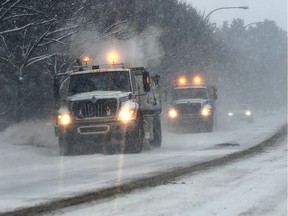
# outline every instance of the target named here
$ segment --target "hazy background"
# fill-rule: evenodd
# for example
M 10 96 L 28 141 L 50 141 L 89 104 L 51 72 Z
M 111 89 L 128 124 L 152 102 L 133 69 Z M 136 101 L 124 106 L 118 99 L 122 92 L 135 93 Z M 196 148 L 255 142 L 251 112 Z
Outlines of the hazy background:
M 284 18 L 286 23 L 286 2 L 282 0 L 272 1 L 226 1 L 206 0 L 190 1 L 192 6 L 177 0 L 85 0 L 75 0 L 75 5 L 69 0 L 56 1 L 34 0 L 25 1 L 11 0 L 5 5 L 0 5 L 0 122 L 4 125 L 27 119 L 49 118 L 53 109 L 55 101 L 53 96 L 56 74 L 68 72 L 76 63 L 76 59 L 80 59 L 85 55 L 89 55 L 92 59 L 92 64 L 105 64 L 107 52 L 114 50 L 118 51 L 121 56 L 117 62 L 127 63 L 131 66 L 143 66 L 148 68 L 150 72 L 160 74 L 163 91 L 171 92 L 174 81 L 179 75 L 199 73 L 205 75 L 206 80 L 210 80 L 217 86 L 219 93 L 218 108 L 222 104 L 224 108 L 233 103 L 248 103 L 256 109 L 276 109 L 287 106 L 287 32 L 279 28 Z M 250 10 L 225 10 L 217 11 L 211 15 L 209 22 L 204 18 L 210 11 L 218 7 L 248 5 Z M 28 6 L 42 13 L 28 12 L 24 7 L 20 10 L 12 2 Z M 246 27 L 250 22 L 262 22 L 257 24 Z M 228 19 L 229 23 L 221 24 Z M 213 20 L 220 16 L 219 21 Z M 256 5 L 261 3 L 261 8 Z
M 215 9 L 220 7 L 235 6 L 249 6 L 248 10 L 235 9 L 231 10 L 224 10 L 218 11 L 214 13 L 210 17 L 210 21 L 214 22 L 218 25 L 222 25 L 223 21 L 227 21 L 231 22 L 235 18 L 240 18 L 244 20 L 246 24 L 262 21 L 266 19 L 273 20 L 283 29 L 287 30 L 287 0 L 180 0 L 190 4 L 202 13 L 208 14 L 211 11 Z

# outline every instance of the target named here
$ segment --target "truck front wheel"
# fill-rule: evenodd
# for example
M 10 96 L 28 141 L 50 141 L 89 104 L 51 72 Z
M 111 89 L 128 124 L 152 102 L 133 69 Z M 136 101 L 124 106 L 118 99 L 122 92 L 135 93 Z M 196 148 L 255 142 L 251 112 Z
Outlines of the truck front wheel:
M 59 143 L 60 155 L 62 156 L 66 156 L 73 155 L 74 151 L 74 141 L 72 136 L 71 135 L 67 135 L 63 137 L 59 137 Z
M 209 132 L 213 132 L 213 119 L 212 119 L 208 121 L 205 126 L 206 132 L 211 133 Z
M 138 119 L 136 127 L 133 131 L 129 132 L 126 134 L 125 145 L 126 152 L 131 153 L 139 153 L 141 152 L 143 148 L 144 132 L 143 121 L 140 119 Z

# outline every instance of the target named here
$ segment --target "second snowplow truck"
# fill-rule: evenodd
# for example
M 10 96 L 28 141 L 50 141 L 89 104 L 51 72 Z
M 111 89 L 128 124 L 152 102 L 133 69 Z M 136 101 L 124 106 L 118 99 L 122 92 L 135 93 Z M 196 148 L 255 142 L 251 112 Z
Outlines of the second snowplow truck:
M 215 102 L 217 98 L 218 94 L 217 90 L 215 86 L 206 85 L 204 81 L 203 77 L 197 74 L 192 77 L 191 81 L 184 76 L 180 77 L 175 83 L 175 85 L 172 91 L 170 106 L 168 112 L 168 122 L 169 126 L 175 129 L 180 127 L 189 128 L 195 128 L 201 131 L 212 132 L 214 123 L 215 111 Z

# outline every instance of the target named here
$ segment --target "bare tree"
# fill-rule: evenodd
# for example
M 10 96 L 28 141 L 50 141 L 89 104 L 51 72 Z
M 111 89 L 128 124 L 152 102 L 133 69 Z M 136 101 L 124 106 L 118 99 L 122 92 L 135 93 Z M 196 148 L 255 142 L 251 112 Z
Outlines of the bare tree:
M 89 10 L 93 1 L 89 1 L 85 2 L 80 0 L 76 0 L 71 3 L 70 1 L 51 1 L 50 4 L 45 1 L 41 2 L 34 0 L 23 1 L 19 0 L 7 0 L 0 5 L 0 23 L 5 25 L 0 26 L 0 63 L 10 65 L 11 71 L 16 79 L 17 84 L 16 93 L 17 91 L 16 108 L 17 118 L 21 119 L 22 108 L 23 84 L 25 76 L 31 69 L 35 65 L 40 65 L 43 61 L 50 64 L 52 62 L 64 66 L 72 62 L 75 53 L 71 53 L 70 47 L 79 34 L 84 30 L 91 26 L 95 21 L 94 13 L 87 14 L 87 10 Z M 119 21 L 104 29 L 100 35 L 100 39 L 113 33 L 114 27 L 120 23 Z M 78 52 L 84 48 L 82 45 L 78 48 Z M 94 38 L 91 43 L 99 40 Z

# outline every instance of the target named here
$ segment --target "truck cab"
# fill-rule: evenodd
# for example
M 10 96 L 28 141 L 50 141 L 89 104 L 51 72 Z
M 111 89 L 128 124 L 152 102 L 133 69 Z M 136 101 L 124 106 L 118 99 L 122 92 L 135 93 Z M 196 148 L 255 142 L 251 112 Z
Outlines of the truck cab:
M 215 101 L 217 98 L 217 89 L 213 86 L 208 86 L 203 83 L 200 77 L 193 78 L 193 82 L 188 82 L 187 78 L 179 78 L 172 91 L 172 97 L 170 105 L 168 112 L 168 119 L 170 127 L 191 127 L 200 129 L 202 131 L 212 132 L 213 130 L 214 119 L 215 105 Z
M 94 66 L 90 69 L 87 67 L 79 67 L 75 70 L 60 75 L 56 81 L 54 93 L 57 102 L 55 107 L 54 120 L 55 135 L 59 138 L 60 155 L 68 155 L 77 154 L 84 149 L 87 143 L 103 148 L 111 152 L 117 151 L 135 153 L 141 152 L 143 147 L 143 143 L 146 142 L 155 147 L 161 147 L 161 107 L 159 77 L 158 75 L 152 75 L 143 67 L 127 67 L 123 64 L 115 64 L 111 65 L 101 65 Z

